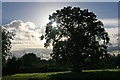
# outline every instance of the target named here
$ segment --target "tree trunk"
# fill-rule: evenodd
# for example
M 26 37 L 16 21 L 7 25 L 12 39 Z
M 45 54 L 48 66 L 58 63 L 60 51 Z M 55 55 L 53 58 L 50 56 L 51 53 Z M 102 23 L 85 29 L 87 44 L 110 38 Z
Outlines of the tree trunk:
M 73 72 L 82 72 L 82 69 L 80 69 L 79 63 L 73 63 Z
M 76 48 L 75 46 L 73 50 L 75 51 L 73 51 L 74 55 L 71 57 L 73 57 L 72 61 L 73 67 L 73 71 L 76 72 L 82 72 L 81 68 L 79 67 L 81 66 L 80 62 L 82 62 L 82 54 L 79 50 L 79 48 L 77 44 L 76 42 Z

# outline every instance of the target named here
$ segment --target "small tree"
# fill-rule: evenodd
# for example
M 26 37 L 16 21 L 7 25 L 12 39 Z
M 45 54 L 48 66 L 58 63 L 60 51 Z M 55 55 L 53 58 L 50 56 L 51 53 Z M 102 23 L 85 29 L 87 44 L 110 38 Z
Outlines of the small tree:
M 75 7 L 73 8 L 69 6 L 68 7 L 64 7 L 64 8 L 60 10 L 56 10 L 56 12 L 51 15 L 49 15 L 49 18 L 50 22 L 46 25 L 45 38 L 46 40 L 45 47 L 48 47 L 52 42 L 53 48 L 53 52 L 51 55 L 53 60 L 64 62 L 68 62 L 72 64 L 73 66 L 73 70 L 76 71 L 81 71 L 81 68 L 85 59 L 85 58 L 89 58 L 93 61 L 91 62 L 97 63 L 103 55 L 107 53 L 107 48 L 106 44 L 109 42 L 109 38 L 107 33 L 102 26 L 103 26 L 103 23 L 101 21 L 97 20 L 96 16 L 93 12 L 89 12 L 88 9 L 81 10 L 79 7 Z M 43 36 L 42 37 L 43 39 Z
M 0 37 L 2 41 L 1 40 L 2 44 L 2 47 L 1 45 L 2 49 L 2 66 L 4 69 L 5 63 L 5 57 L 9 55 L 10 55 L 11 44 L 11 40 L 13 40 L 13 33 L 6 30 L 6 29 L 2 27 L 0 28 L 2 33 L 1 37 Z
M 26 67 L 30 67 L 35 66 L 33 65 L 39 61 L 39 57 L 38 59 L 37 56 L 33 53 L 29 53 L 24 55 L 21 57 L 22 62 L 23 60 L 23 65 Z

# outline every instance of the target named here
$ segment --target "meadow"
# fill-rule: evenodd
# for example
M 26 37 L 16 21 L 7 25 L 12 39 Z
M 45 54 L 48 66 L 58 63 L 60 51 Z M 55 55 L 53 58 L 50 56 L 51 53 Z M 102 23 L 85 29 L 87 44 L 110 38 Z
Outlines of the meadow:
M 97 70 L 82 70 L 82 73 L 73 72 L 69 71 L 58 72 L 54 72 L 40 73 L 31 73 L 17 74 L 5 76 L 1 79 L 4 80 L 120 80 L 120 69 L 99 69 Z

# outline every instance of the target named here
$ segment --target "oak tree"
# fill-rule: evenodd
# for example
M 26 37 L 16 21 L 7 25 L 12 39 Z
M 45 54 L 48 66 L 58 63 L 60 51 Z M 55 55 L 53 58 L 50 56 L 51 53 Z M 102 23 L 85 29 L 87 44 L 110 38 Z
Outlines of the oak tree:
M 44 27 L 46 27 L 45 36 L 46 41 L 45 46 L 46 47 L 50 46 L 51 42 L 53 47 L 53 52 L 51 55 L 53 60 L 54 59 L 56 61 L 66 62 L 70 62 L 73 66 L 73 70 L 76 71 L 81 71 L 81 68 L 84 63 L 85 58 L 89 58 L 91 61 L 91 62 L 96 63 L 103 57 L 103 55 L 107 54 L 107 43 L 109 43 L 109 39 L 108 34 L 105 30 L 103 26 L 104 26 L 102 22 L 99 20 L 98 20 L 96 15 L 94 15 L 96 14 L 87 10 L 89 9 L 80 9 L 79 7 L 75 7 L 67 6 L 69 7 L 64 7 L 64 8 L 60 10 L 55 10 L 57 11 L 52 14 L 53 15 L 49 15 L 49 18 L 50 22 Z M 43 36 L 42 37 L 43 39 Z

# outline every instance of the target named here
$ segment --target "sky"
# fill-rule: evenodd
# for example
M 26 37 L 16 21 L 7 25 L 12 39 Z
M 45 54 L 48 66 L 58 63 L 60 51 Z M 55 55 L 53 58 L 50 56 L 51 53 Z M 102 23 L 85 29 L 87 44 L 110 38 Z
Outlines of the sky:
M 53 13 L 55 10 L 63 8 L 65 6 L 77 6 L 83 9 L 87 9 L 86 8 L 90 10 L 91 11 L 93 11 L 97 15 L 99 19 L 104 19 L 102 18 L 107 19 L 114 19 L 118 18 L 118 7 L 117 2 L 56 2 L 58 3 L 52 2 L 3 2 L 2 11 L 3 9 L 3 24 L 6 24 L 16 19 L 19 19 L 25 21 L 30 21 L 34 22 L 37 26 L 43 26 L 45 23 L 45 19 L 47 22 L 48 17 L 49 17 L 48 15 Z
M 48 58 L 50 53 L 52 52 L 52 47 L 48 48 L 50 49 L 46 49 L 45 50 L 44 45 L 45 40 L 41 41 L 40 38 L 41 35 L 44 34 L 45 27 L 44 27 L 49 21 L 49 15 L 50 15 L 54 12 L 59 9 L 61 9 L 66 6 L 79 7 L 82 9 L 88 9 L 88 10 L 93 12 L 97 15 L 97 19 L 101 20 L 104 24 L 105 30 L 108 32 L 111 39 L 110 42 L 111 43 L 110 45 L 113 50 L 116 50 L 118 45 L 118 35 L 118 3 L 116 2 L 3 2 L 2 5 L 2 25 L 14 33 L 15 37 L 15 38 L 12 42 L 12 53 L 17 56 L 22 56 L 24 53 L 29 52 L 34 52 L 39 56 L 43 56 L 44 58 Z
M 3 2 L 118 2 L 120 0 L 0 0 Z

